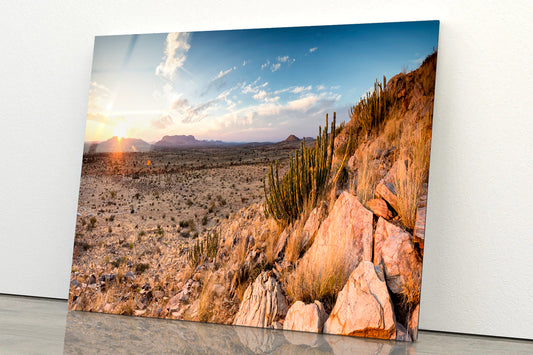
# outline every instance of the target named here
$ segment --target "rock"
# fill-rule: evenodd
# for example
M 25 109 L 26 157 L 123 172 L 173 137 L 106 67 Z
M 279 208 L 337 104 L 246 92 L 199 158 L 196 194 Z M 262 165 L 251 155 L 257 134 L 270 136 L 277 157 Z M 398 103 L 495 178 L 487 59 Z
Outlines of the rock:
M 336 259 L 343 258 L 344 265 L 349 265 L 350 270 L 356 267 L 361 260 L 372 261 L 372 213 L 361 205 L 356 196 L 346 191 L 344 191 L 336 201 L 328 216 L 321 224 L 313 243 L 302 259 L 304 258 L 307 265 L 316 265 L 316 267 L 321 267 L 325 259 L 323 259 L 334 254 Z
M 374 237 L 374 265 L 382 264 L 388 288 L 395 294 L 400 295 L 405 287 L 410 288 L 419 287 L 422 265 L 422 261 L 418 253 L 415 248 L 411 235 L 400 228 L 380 218 L 377 223 L 376 230 Z
M 425 230 L 426 212 L 426 206 L 422 206 L 424 207 L 418 207 L 417 211 L 417 215 L 414 229 L 413 234 L 413 241 L 418 244 L 421 251 L 422 256 L 423 255 L 424 245 Z
M 394 310 L 385 280 L 379 278 L 375 270 L 374 266 L 371 262 L 363 261 L 359 265 L 352 273 L 344 287 L 338 295 L 336 303 L 329 317 L 324 326 L 323 332 L 333 334 L 349 335 L 390 339 L 396 339 L 396 332 Z
M 413 341 L 416 341 L 418 336 L 418 332 L 419 314 L 419 305 L 417 305 L 413 311 L 410 315 L 410 316 L 408 324 L 408 331 Z
M 89 285 L 97 284 L 96 283 L 96 278 L 94 274 L 93 274 L 88 278 L 87 283 Z
M 328 207 L 326 202 L 322 201 L 319 206 L 315 207 L 311 212 L 303 228 L 302 233 L 302 243 L 301 245 L 305 247 L 308 242 L 311 241 L 313 237 L 318 230 L 321 224 L 327 215 L 327 207 Z
M 368 208 L 376 215 L 379 217 L 382 217 L 386 219 L 391 219 L 393 215 L 392 214 L 392 213 L 389 209 L 387 203 L 382 199 L 372 199 L 368 201 L 367 200 L 366 207 Z
M 283 330 L 293 330 L 311 332 L 322 333 L 323 326 L 328 317 L 328 316 L 321 302 L 317 301 L 307 305 L 300 301 L 296 301 L 289 309 L 286 316 L 283 326 Z
M 283 324 L 282 324 L 279 322 L 275 322 L 273 325 L 273 329 L 280 330 L 284 329 L 283 328 Z
M 397 329 L 396 336 L 396 340 L 399 341 L 412 341 L 412 340 L 408 332 L 402 324 L 398 323 L 396 323 L 396 331 Z
M 278 259 L 281 253 L 285 248 L 289 234 L 289 230 L 288 232 L 289 227 L 288 227 L 284 229 L 279 237 L 274 250 L 274 260 Z
M 384 200 L 396 211 L 398 211 L 398 201 L 393 183 L 382 180 L 375 188 L 375 197 L 380 198 Z
M 170 299 L 166 307 L 170 312 L 174 311 L 179 309 L 181 305 L 188 302 L 190 298 L 192 293 L 194 293 L 198 290 L 199 284 L 198 282 L 191 279 L 189 279 L 183 286 L 181 290 L 174 296 Z
M 263 271 L 256 279 L 246 290 L 242 301 L 240 305 L 239 310 L 234 319 L 233 325 L 240 325 L 260 327 L 270 327 L 281 318 L 285 317 L 288 309 L 286 299 L 282 292 L 280 284 L 276 279 L 272 272 Z
M 99 279 L 100 282 L 109 282 L 115 280 L 116 276 L 116 274 L 103 274 Z
M 70 283 L 71 288 L 76 288 L 81 287 L 81 283 L 77 280 L 76 279 L 72 279 Z
M 135 278 L 135 276 L 133 272 L 130 271 L 126 272 L 123 276 L 123 280 L 128 281 L 133 281 Z
M 425 232 L 426 219 L 427 199 L 427 182 L 423 187 L 421 195 L 418 203 L 416 220 L 415 225 L 413 232 L 413 241 L 418 244 L 423 257 L 424 244 Z

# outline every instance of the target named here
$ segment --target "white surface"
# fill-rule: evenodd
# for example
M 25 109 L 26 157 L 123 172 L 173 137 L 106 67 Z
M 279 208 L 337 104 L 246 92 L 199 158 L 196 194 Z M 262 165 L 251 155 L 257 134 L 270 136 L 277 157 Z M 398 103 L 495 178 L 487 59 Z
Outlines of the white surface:
M 71 2 L 50 0 L 46 1 L 1 1 L 0 6 L 0 152 L 0 293 L 67 298 L 75 220 L 93 40 L 93 35 L 177 31 L 437 19 L 441 20 L 433 142 L 420 326 L 426 329 L 527 338 L 533 338 L 533 308 L 531 304 L 533 270 L 531 258 L 533 254 L 532 221 L 531 215 L 533 195 L 530 183 L 533 177 L 533 131 L 531 98 L 533 78 L 532 1 L 406 1 L 244 1 L 109 1 Z

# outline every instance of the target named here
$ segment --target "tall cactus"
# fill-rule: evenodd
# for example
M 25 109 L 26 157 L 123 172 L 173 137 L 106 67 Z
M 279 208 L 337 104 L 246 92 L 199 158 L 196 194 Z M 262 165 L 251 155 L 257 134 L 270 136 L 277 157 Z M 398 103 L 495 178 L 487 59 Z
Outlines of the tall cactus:
M 334 112 L 330 132 L 328 134 L 328 115 L 326 115 L 326 124 L 323 131 L 321 125 L 314 148 L 305 147 L 305 138 L 301 141 L 299 150 L 290 155 L 288 171 L 280 181 L 277 162 L 272 164 L 268 178 L 268 189 L 265 178 L 264 183 L 265 202 L 264 207 L 265 215 L 273 217 L 279 224 L 290 223 L 297 219 L 307 206 L 313 207 L 316 203 L 318 196 L 322 192 L 328 181 L 332 165 L 335 135 L 336 114 Z
M 389 104 L 390 98 L 387 91 L 386 77 L 384 75 L 382 84 L 377 79 L 374 84 L 374 90 L 372 93 L 368 92 L 357 104 L 351 107 L 350 114 L 351 119 L 355 121 L 360 128 L 364 135 L 368 135 L 372 130 L 380 126 L 384 122 Z

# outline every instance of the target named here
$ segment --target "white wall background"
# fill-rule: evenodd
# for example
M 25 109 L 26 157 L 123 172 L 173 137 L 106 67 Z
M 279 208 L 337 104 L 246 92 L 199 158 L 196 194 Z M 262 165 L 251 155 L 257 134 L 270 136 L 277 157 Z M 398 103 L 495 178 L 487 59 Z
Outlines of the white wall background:
M 66 298 L 68 290 L 93 40 L 94 35 L 352 23 L 441 19 L 434 126 L 420 327 L 425 329 L 526 338 L 533 338 L 533 224 L 531 216 L 533 195 L 533 108 L 533 28 L 532 24 L 533 2 L 529 0 L 501 1 L 478 0 L 469 2 L 432 0 L 376 1 L 347 0 L 193 1 L 70 1 L 9 1 L 0 1 L 0 202 L 0 293 Z

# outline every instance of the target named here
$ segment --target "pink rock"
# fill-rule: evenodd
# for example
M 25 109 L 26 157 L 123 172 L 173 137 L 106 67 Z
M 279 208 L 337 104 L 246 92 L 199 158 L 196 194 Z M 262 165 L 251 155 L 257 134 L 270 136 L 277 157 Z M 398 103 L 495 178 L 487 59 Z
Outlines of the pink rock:
M 263 271 L 256 279 L 246 290 L 238 312 L 235 317 L 233 324 L 258 327 L 270 327 L 281 318 L 285 317 L 288 310 L 286 299 L 281 290 L 281 286 L 272 272 L 267 272 Z
M 307 305 L 300 301 L 296 301 L 289 309 L 286 316 L 283 326 L 283 330 L 293 330 L 310 332 L 321 333 L 324 324 L 328 317 L 321 302 L 317 301 Z
M 352 273 L 349 278 L 347 283 L 338 295 L 336 303 L 330 315 L 323 328 L 324 333 L 370 337 L 389 339 L 396 339 L 396 334 L 395 319 L 392 302 L 385 281 L 379 278 L 374 266 L 371 262 L 363 261 L 359 265 Z

